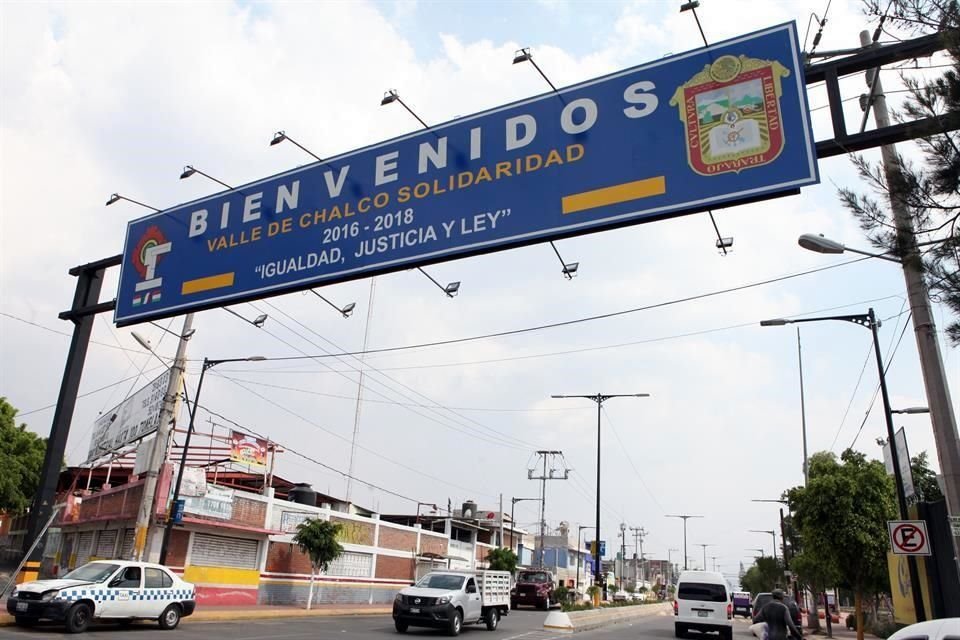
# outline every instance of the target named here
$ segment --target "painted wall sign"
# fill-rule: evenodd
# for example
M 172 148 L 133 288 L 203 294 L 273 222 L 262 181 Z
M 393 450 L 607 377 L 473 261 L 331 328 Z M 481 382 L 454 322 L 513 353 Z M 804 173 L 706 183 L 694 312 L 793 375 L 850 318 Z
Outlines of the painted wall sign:
M 430 263 L 790 193 L 819 181 L 795 24 L 789 23 L 601 77 L 560 90 L 455 120 L 319 162 L 135 220 L 128 224 L 115 320 L 122 325 Z

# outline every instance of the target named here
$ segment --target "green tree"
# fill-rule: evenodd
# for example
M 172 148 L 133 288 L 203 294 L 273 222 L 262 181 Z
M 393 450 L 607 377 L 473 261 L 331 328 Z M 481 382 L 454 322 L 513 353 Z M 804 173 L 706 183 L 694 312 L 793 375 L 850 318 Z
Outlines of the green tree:
M 298 545 L 299 549 L 309 557 L 312 567 L 307 605 L 307 610 L 311 609 L 316 574 L 327 570 L 330 563 L 340 556 L 343 552 L 343 548 L 337 540 L 343 525 L 318 518 L 313 518 L 305 521 L 298 525 L 293 541 Z
M 761 557 L 756 560 L 755 564 L 746 571 L 741 579 L 741 585 L 755 595 L 761 592 L 768 592 L 783 585 L 784 580 L 782 563 L 772 557 Z
M 859 156 L 851 157 L 860 176 L 875 195 L 870 197 L 847 187 L 838 190 L 843 204 L 856 218 L 874 246 L 912 263 L 923 272 L 932 299 L 940 302 L 954 313 L 954 318 L 948 322 L 944 331 L 954 346 L 960 345 L 960 215 L 960 132 L 945 130 L 938 134 L 915 140 L 924 158 L 915 164 L 898 157 L 903 176 L 892 175 L 889 183 L 883 169 Z M 960 43 L 956 29 L 960 24 L 960 13 L 956 0 L 863 0 L 866 13 L 877 16 L 886 15 L 887 21 L 916 34 L 939 32 L 943 34 L 951 66 L 942 76 L 922 82 L 904 72 L 901 77 L 908 91 L 901 113 L 893 113 L 896 120 L 905 121 L 948 115 L 960 111 Z M 918 240 L 932 242 L 924 247 L 922 255 L 907 255 L 909 234 L 898 228 L 886 206 L 891 198 L 902 201 L 908 211 Z M 874 198 L 881 195 L 881 202 Z
M 10 404 L 5 397 L 0 397 L 0 471 L 0 511 L 21 512 L 30 505 L 39 484 L 41 470 L 46 450 L 46 441 L 26 428 L 25 424 L 16 425 L 17 409 Z
M 864 454 L 848 449 L 837 459 L 831 454 L 821 454 L 811 461 L 807 486 L 793 488 L 787 493 L 794 520 L 803 542 L 803 552 L 816 572 L 836 572 L 836 577 L 850 586 L 854 593 L 858 640 L 863 640 L 863 598 L 889 589 L 887 569 L 888 521 L 894 519 L 896 513 L 893 484 L 880 461 L 867 459 Z
M 936 478 L 936 474 L 930 467 L 927 452 L 923 451 L 919 455 L 915 456 L 911 459 L 911 468 L 917 499 L 922 502 L 936 502 L 944 498 Z
M 518 560 L 517 555 L 510 549 L 504 548 L 491 549 L 487 556 L 487 561 L 490 569 L 500 571 L 508 571 L 513 575 L 516 571 Z

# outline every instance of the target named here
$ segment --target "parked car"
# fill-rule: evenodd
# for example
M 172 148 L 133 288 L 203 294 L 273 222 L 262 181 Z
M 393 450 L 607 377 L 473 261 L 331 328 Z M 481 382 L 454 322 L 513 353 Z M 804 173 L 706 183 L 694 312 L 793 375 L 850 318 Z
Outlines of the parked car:
M 960 637 L 960 617 L 931 620 L 910 625 L 895 632 L 886 640 L 942 640 Z
M 177 627 L 182 617 L 191 615 L 195 608 L 195 586 L 184 581 L 165 566 L 150 563 L 113 560 L 90 562 L 54 580 L 39 580 L 18 585 L 7 600 L 7 610 L 14 618 L 17 625 L 31 626 L 41 619 L 63 622 L 70 633 L 84 632 L 94 619 L 125 621 L 141 619 L 156 620 L 162 629 L 169 630 Z
M 621 590 L 614 593 L 613 598 L 613 602 L 624 602 L 631 599 L 631 595 L 623 590 Z
M 678 579 L 675 599 L 673 603 L 675 620 L 675 637 L 685 637 L 688 630 L 703 632 L 718 632 L 723 640 L 733 640 L 733 613 L 729 586 L 722 574 L 718 572 L 696 571 L 684 571 Z
M 556 583 L 552 573 L 544 570 L 523 570 L 518 573 L 515 587 L 511 594 L 510 608 L 516 609 L 520 605 L 534 606 L 546 610 L 550 608 L 554 603 L 553 593 Z
M 395 628 L 398 633 L 405 633 L 409 626 L 433 627 L 446 629 L 449 636 L 457 636 L 465 624 L 485 623 L 490 632 L 497 628 L 501 616 L 508 615 L 510 608 L 510 591 L 511 573 L 503 571 L 457 572 L 453 571 L 434 571 L 419 580 L 415 586 L 402 589 L 395 598 L 393 609 Z
M 752 605 L 752 615 L 757 615 L 762 607 L 769 603 L 773 598 L 772 593 L 764 592 L 757 595 Z M 802 615 L 799 607 L 795 601 L 789 598 L 784 598 L 783 602 L 789 609 L 794 623 L 799 627 L 802 623 Z

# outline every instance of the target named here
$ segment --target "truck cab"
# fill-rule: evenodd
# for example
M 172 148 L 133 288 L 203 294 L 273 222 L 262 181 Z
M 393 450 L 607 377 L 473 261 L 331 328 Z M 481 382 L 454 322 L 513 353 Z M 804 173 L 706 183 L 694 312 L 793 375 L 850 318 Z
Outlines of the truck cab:
M 393 607 L 393 616 L 397 633 L 405 633 L 410 626 L 432 627 L 446 629 L 449 635 L 454 636 L 459 634 L 464 624 L 485 623 L 489 631 L 495 630 L 501 617 L 508 614 L 510 609 L 510 573 L 503 571 L 460 572 L 456 571 L 434 571 L 421 578 L 414 586 L 403 589 L 396 595 Z
M 554 602 L 553 597 L 556 581 L 552 573 L 541 569 L 523 570 L 519 571 L 515 588 L 511 594 L 511 607 L 516 608 L 520 605 L 534 606 L 546 610 L 550 608 Z

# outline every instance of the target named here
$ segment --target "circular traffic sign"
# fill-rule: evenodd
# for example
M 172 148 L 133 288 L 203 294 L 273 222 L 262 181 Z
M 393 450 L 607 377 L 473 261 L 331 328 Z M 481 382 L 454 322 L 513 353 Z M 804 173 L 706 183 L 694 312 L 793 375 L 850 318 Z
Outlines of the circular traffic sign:
M 926 538 L 923 530 L 919 527 L 911 523 L 903 523 L 894 527 L 892 534 L 892 541 L 895 549 L 903 553 L 915 553 L 926 547 Z

